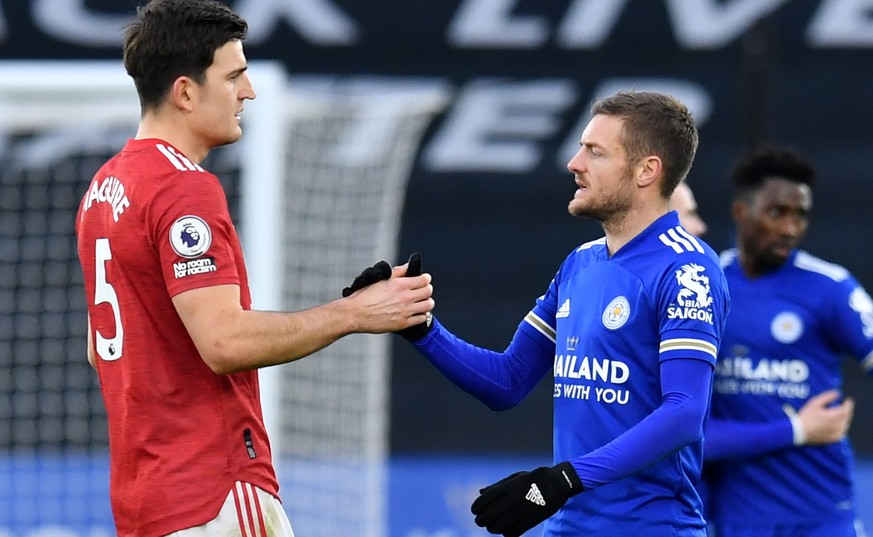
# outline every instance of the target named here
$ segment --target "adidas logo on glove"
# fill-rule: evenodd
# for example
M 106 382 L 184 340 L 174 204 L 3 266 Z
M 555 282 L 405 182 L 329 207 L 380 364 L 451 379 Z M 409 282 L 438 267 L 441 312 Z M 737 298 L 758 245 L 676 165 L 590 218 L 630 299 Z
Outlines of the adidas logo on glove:
M 539 489 L 535 483 L 532 483 L 530 489 L 527 493 L 524 499 L 531 501 L 531 502 L 540 506 L 545 506 L 546 504 L 545 500 Z

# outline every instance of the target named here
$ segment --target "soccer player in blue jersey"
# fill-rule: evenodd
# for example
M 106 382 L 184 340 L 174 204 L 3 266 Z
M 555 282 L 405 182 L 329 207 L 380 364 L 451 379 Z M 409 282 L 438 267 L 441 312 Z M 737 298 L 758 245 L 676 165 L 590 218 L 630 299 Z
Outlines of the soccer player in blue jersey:
M 669 197 L 691 168 L 698 141 L 697 131 L 687 107 L 668 95 L 643 92 L 621 92 L 597 102 L 581 138 L 581 148 L 568 164 L 577 188 L 567 208 L 571 214 L 600 220 L 606 236 L 575 248 L 558 269 L 557 274 L 521 322 L 508 347 L 502 353 L 480 348 L 458 339 L 436 320 L 403 334 L 450 380 L 497 411 L 518 404 L 550 370 L 554 376 L 554 466 L 519 472 L 482 489 L 472 508 L 476 523 L 496 535 L 519 536 L 546 519 L 546 536 L 705 536 L 701 502 L 695 487 L 702 465 L 703 424 L 708 411 L 716 357 L 730 301 L 722 272 L 713 249 L 681 227 L 676 212 L 669 209 Z
M 868 372 L 873 371 L 873 300 L 845 268 L 822 260 L 796 248 L 808 228 L 815 171 L 809 162 L 791 149 L 769 147 L 755 150 L 739 160 L 731 174 L 736 193 L 732 207 L 737 233 L 736 248 L 721 255 L 733 302 L 719 356 L 712 403 L 712 415 L 705 432 L 710 505 L 718 537 L 855 537 L 863 534 L 856 520 L 856 501 L 853 495 L 853 455 L 846 434 L 853 411 L 852 400 L 840 397 L 842 355 L 849 354 L 859 358 Z

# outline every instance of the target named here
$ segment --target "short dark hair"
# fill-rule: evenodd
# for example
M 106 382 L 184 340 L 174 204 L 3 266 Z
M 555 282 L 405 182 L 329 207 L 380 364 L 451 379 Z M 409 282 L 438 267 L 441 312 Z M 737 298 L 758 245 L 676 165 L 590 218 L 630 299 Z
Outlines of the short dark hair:
M 206 69 L 212 64 L 216 50 L 232 40 L 243 40 L 247 32 L 247 23 L 229 7 L 215 0 L 151 0 L 148 4 L 138 7 L 135 18 L 125 26 L 124 51 L 124 65 L 135 84 L 143 111 L 160 105 L 175 80 L 180 76 L 188 76 L 200 83 L 204 82 Z
M 677 99 L 669 95 L 651 92 L 622 91 L 596 102 L 592 107 L 592 115 L 600 114 L 617 117 L 623 119 L 622 139 L 629 164 L 633 164 L 645 156 L 654 154 L 661 158 L 664 169 L 664 177 L 661 187 L 661 195 L 666 198 L 670 196 L 675 188 L 687 175 L 692 165 L 698 144 L 698 133 L 692 115 L 686 106 Z
M 744 196 L 760 188 L 767 179 L 777 178 L 812 187 L 814 183 L 816 174 L 814 166 L 794 149 L 786 147 L 778 147 L 767 144 L 761 144 L 740 157 L 731 169 L 730 178 L 738 196 Z

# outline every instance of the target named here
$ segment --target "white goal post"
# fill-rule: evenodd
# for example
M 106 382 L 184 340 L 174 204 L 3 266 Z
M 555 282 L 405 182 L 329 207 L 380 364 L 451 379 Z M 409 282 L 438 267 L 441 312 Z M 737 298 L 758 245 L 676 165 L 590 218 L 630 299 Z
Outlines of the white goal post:
M 408 182 L 419 143 L 431 119 L 447 104 L 449 93 L 442 83 L 368 79 L 346 80 L 295 77 L 290 89 L 281 70 L 252 73 L 259 98 L 246 108 L 245 117 L 257 103 L 268 118 L 257 118 L 245 133 L 242 170 L 243 233 L 254 303 L 265 309 L 300 310 L 337 299 L 341 290 L 364 268 L 383 258 L 396 264 L 399 227 Z M 352 335 L 299 362 L 269 369 L 261 375 L 265 415 L 271 430 L 292 523 L 301 535 L 330 537 L 340 535 L 379 537 L 386 535 L 386 481 L 390 335 Z M 266 83 L 277 86 L 265 92 Z M 258 103 L 265 93 L 271 97 Z
M 295 311 L 333 300 L 360 270 L 381 259 L 399 263 L 397 247 L 403 205 L 418 147 L 430 121 L 448 103 L 449 91 L 440 81 L 310 77 L 289 77 L 280 63 L 252 61 L 248 67 L 258 98 L 245 104 L 242 141 L 214 151 L 203 165 L 230 187 L 231 209 L 239 227 L 255 309 Z M 299 362 L 261 370 L 262 401 L 286 508 L 297 533 L 309 537 L 348 535 L 379 537 L 387 534 L 386 475 L 391 336 L 353 335 Z M 22 188 L 34 173 L 45 180 L 47 193 L 58 183 L 68 190 L 84 189 L 92 173 L 134 134 L 140 110 L 133 84 L 118 61 L 44 62 L 0 62 L 0 158 L 17 171 L 2 176 L 1 187 Z M 84 354 L 84 306 L 79 275 L 70 272 L 65 283 L 64 346 L 55 360 L 81 363 Z M 0 373 L 29 378 L 46 370 L 37 357 L 30 361 L 0 361 Z M 93 404 L 87 422 L 96 441 L 88 445 L 97 458 L 105 444 L 105 413 Z M 79 192 L 58 209 L 50 198 L 45 204 L 66 219 L 78 203 Z M 63 450 L 70 441 L 36 439 L 26 447 Z M 22 350 L 15 334 L 1 333 L 0 346 Z M 11 317 L 29 314 L 13 301 L 0 303 Z M 10 416 L 11 429 L 21 420 L 50 420 L 37 411 L 35 416 Z M 19 245 L 31 239 L 20 234 L 2 238 Z M 58 327 L 40 327 L 42 338 L 54 337 Z M 29 207 L 16 208 L 15 218 L 27 220 Z M 93 400 L 96 383 L 82 389 Z M 60 240 L 69 242 L 73 219 Z M 16 282 L 1 288 L 14 296 Z M 51 415 L 52 424 L 71 418 Z M 53 226 L 47 226 L 46 240 L 52 240 Z M 42 392 L 31 397 L 40 405 Z M 13 438 L 9 450 L 18 449 Z

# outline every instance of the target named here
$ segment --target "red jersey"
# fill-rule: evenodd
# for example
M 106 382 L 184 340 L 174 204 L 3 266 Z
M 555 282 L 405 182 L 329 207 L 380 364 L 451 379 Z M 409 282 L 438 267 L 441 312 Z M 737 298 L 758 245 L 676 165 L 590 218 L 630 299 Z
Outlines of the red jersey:
M 213 373 L 202 359 L 176 311 L 170 298 L 186 290 L 222 284 L 239 284 L 243 309 L 250 309 L 250 294 L 239 240 L 230 217 L 224 192 L 217 178 L 159 139 L 132 140 L 96 173 L 80 205 L 76 223 L 79 256 L 82 266 L 98 374 L 109 423 L 111 504 L 119 536 L 159 536 L 208 522 L 217 515 L 235 480 L 247 481 L 275 495 L 279 491 L 262 416 L 257 371 L 223 375 Z

